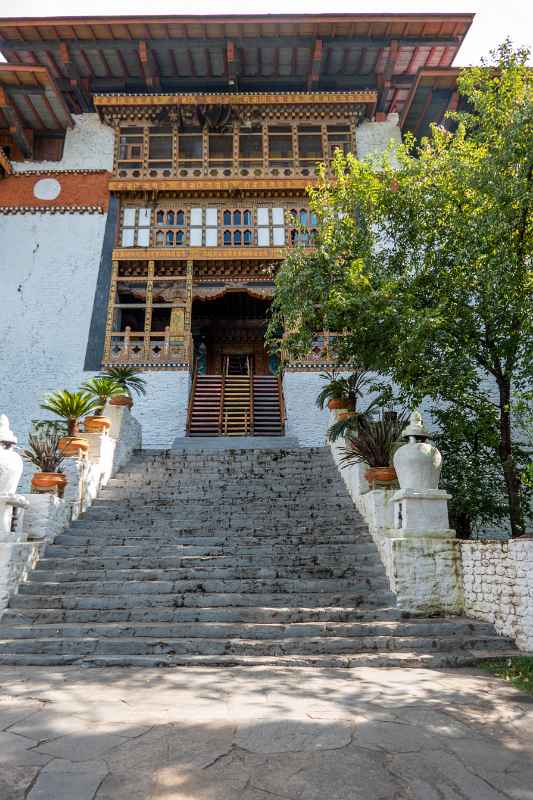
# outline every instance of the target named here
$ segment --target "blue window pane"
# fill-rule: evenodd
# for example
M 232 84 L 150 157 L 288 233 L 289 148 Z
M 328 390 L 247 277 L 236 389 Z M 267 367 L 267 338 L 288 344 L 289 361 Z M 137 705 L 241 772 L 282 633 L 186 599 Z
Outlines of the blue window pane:
M 226 225 L 231 225 L 231 212 L 227 210 L 225 210 L 223 214 L 223 224 Z
M 184 235 L 183 231 L 178 231 L 176 234 L 176 245 L 183 245 Z
M 168 231 L 166 235 L 166 245 L 169 246 L 173 246 L 174 240 L 174 235 L 172 231 Z
M 252 241 L 252 234 L 250 230 L 246 230 L 245 232 L 244 230 L 244 245 L 251 245 Z
M 241 212 L 239 211 L 235 211 L 233 215 L 233 224 L 236 225 L 240 225 L 241 223 Z
M 310 224 L 314 226 L 316 226 L 318 223 L 317 217 L 316 213 L 312 212 L 310 214 Z
M 167 224 L 170 225 L 174 225 L 174 213 L 173 211 L 169 211 L 167 214 Z
M 300 212 L 299 219 L 301 224 L 303 225 L 307 225 L 307 211 L 303 208 Z
M 179 227 L 184 225 L 184 212 L 180 210 L 180 211 L 177 212 L 176 217 L 176 223 Z
M 157 214 L 157 224 L 163 224 L 164 220 L 164 215 L 163 211 L 158 211 Z
M 251 217 L 251 211 L 247 210 L 243 212 L 243 224 L 246 225 L 251 225 L 252 220 Z
M 224 245 L 231 245 L 231 232 L 227 230 L 225 230 L 223 235 L 223 239 Z

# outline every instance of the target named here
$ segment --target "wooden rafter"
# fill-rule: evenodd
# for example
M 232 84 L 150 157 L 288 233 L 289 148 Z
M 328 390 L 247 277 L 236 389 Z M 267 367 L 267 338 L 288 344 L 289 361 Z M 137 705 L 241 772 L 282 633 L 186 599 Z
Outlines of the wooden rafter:
M 83 110 L 86 111 L 90 110 L 91 105 L 88 81 L 82 78 L 78 68 L 74 62 L 71 55 L 67 42 L 60 42 L 59 47 L 59 57 L 63 70 L 69 78 L 76 99 Z
M 231 40 L 226 43 L 226 53 L 227 71 L 228 85 L 233 87 L 237 85 L 238 73 L 238 68 L 236 48 L 235 43 Z
M 160 88 L 160 76 L 157 64 L 155 60 L 154 55 L 146 41 L 140 41 L 138 45 L 138 54 L 145 80 L 148 86 L 152 88 Z
M 307 78 L 307 89 L 310 90 L 319 83 L 323 53 L 323 44 L 321 39 L 316 39 L 313 46 L 310 67 Z
M 8 120 L 9 126 L 9 131 L 17 145 L 25 157 L 30 157 L 32 153 L 32 143 L 26 132 L 24 123 L 16 108 L 9 97 L 5 89 L 0 86 L 0 109 Z

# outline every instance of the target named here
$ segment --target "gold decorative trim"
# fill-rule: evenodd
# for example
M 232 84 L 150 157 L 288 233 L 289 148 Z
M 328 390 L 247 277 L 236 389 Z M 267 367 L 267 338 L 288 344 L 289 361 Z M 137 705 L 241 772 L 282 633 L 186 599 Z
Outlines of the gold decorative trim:
M 95 107 L 128 106 L 143 106 L 226 105 L 232 106 L 241 105 L 247 106 L 254 105 L 281 105 L 359 103 L 372 104 L 377 101 L 377 93 L 373 91 L 357 91 L 337 92 L 318 91 L 314 92 L 279 92 L 251 93 L 185 93 L 148 95 L 114 94 L 96 94 L 93 98 Z
M 308 187 L 317 183 L 318 178 L 314 177 L 296 178 L 260 178 L 254 179 L 244 178 L 233 178 L 215 179 L 209 177 L 194 180 L 180 179 L 152 179 L 146 178 L 134 180 L 126 179 L 112 179 L 109 183 L 109 191 L 113 192 L 164 191 L 181 192 L 194 191 L 218 191 L 227 193 L 233 190 L 245 191 L 250 190 L 298 190 L 305 191 Z
M 287 256 L 288 248 L 249 247 L 188 247 L 171 249 L 167 248 L 118 248 L 113 250 L 112 261 L 138 260 L 149 261 L 167 261 L 230 260 L 283 260 Z

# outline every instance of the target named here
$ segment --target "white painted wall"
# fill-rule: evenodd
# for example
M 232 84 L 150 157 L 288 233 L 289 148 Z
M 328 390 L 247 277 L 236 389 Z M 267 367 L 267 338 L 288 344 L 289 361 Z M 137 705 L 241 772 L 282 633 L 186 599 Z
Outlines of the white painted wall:
M 93 169 L 104 169 L 111 170 L 113 163 L 114 132 L 111 127 L 102 124 L 96 112 L 79 115 L 72 115 L 75 123 L 73 128 L 67 130 L 65 140 L 63 156 L 61 161 L 49 161 L 37 162 L 33 161 L 13 162 L 14 172 L 50 170 Z
M 143 433 L 143 448 L 167 449 L 171 447 L 175 438 L 185 436 L 190 380 L 189 371 L 171 372 L 144 372 L 143 377 L 147 383 L 147 392 L 144 398 L 135 398 L 133 412 L 141 424 Z
M 1 348 L 0 375 L 0 407 L 9 417 L 20 442 L 25 442 L 33 418 L 44 417 L 38 406 L 45 393 L 62 388 L 74 389 L 91 375 L 83 369 L 106 217 L 99 214 L 40 214 L 22 215 L 0 215 L 0 336 Z
M 316 398 L 324 385 L 318 372 L 286 372 L 283 378 L 283 386 L 286 414 L 286 435 L 295 436 L 301 446 L 323 446 L 325 442 L 325 434 L 329 421 L 329 413 L 328 409 L 320 410 L 316 405 Z
M 398 126 L 398 113 L 389 114 L 385 122 L 373 122 L 366 120 L 359 125 L 356 130 L 356 138 L 357 156 L 361 161 L 373 153 L 383 152 L 392 139 L 395 143 L 401 143 L 401 132 Z

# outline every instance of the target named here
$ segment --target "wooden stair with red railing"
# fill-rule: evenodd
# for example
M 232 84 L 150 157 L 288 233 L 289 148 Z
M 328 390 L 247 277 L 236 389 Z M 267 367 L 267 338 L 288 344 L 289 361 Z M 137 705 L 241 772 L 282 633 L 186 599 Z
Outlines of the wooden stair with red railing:
M 221 413 L 223 398 L 223 389 L 224 375 L 196 375 L 192 390 L 192 394 L 189 413 L 188 436 L 219 436 L 221 425 Z
M 193 384 L 189 409 L 188 436 L 284 436 L 284 411 L 282 391 L 279 378 L 268 375 L 197 375 Z
M 253 383 L 253 436 L 284 436 L 283 397 L 279 378 L 269 375 L 254 375 L 252 379 Z

